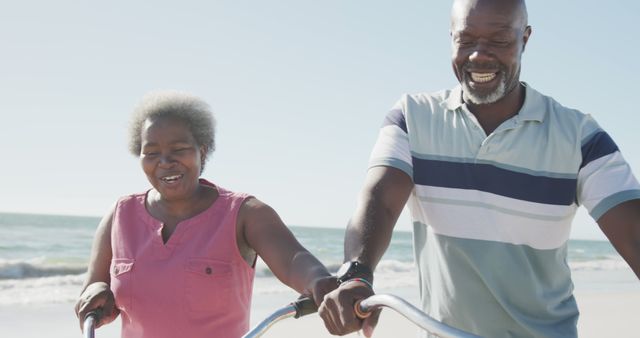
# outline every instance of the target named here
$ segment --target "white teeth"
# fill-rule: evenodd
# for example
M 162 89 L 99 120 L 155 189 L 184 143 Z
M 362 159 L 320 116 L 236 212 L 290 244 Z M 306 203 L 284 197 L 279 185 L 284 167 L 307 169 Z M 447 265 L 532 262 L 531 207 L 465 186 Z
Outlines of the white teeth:
M 475 73 L 471 72 L 471 77 L 474 82 L 483 83 L 488 82 L 494 79 L 497 75 L 496 73 Z
M 175 175 L 171 176 L 163 177 L 160 179 L 166 182 L 172 182 L 181 178 L 183 176 L 181 175 Z

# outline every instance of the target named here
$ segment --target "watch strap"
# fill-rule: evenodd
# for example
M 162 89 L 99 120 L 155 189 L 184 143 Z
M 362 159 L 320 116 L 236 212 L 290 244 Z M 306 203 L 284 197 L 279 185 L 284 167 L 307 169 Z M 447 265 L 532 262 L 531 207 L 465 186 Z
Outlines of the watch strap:
M 373 284 L 373 273 L 371 269 L 367 266 L 357 261 L 351 261 L 343 264 L 343 266 L 339 271 L 340 275 L 336 277 L 339 284 L 343 283 L 349 280 L 357 278 L 366 280 L 369 284 Z

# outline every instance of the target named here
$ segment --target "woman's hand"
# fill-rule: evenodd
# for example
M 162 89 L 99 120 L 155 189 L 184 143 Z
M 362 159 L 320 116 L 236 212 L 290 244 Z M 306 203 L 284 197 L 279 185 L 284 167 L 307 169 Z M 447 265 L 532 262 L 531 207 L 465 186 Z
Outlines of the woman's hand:
M 88 286 L 82 293 L 76 304 L 75 309 L 76 314 L 78 317 L 81 330 L 82 330 L 85 317 L 89 312 L 97 310 L 99 315 L 96 321 L 96 328 L 109 323 L 116 319 L 120 311 L 115 306 L 115 301 L 114 296 L 108 284 L 104 282 L 94 282 Z

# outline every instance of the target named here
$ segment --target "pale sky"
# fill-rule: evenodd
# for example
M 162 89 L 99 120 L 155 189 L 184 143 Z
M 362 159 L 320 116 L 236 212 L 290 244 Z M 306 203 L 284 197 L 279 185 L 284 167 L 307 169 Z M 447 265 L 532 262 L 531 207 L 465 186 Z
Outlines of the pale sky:
M 2 154 L 0 211 L 101 216 L 119 196 L 144 190 L 149 186 L 136 159 L 127 152 L 126 128 L 132 107 L 151 89 L 178 89 L 198 95 L 212 106 L 218 119 L 217 148 L 203 176 L 228 189 L 250 193 L 274 207 L 288 225 L 344 227 L 355 206 L 366 171 L 368 157 L 385 113 L 402 94 L 447 89 L 457 84 L 450 67 L 449 16 L 450 1 L 334 1 L 123 1 L 91 2 L 63 1 L 13 1 L 0 4 L 0 150 Z M 638 176 L 640 172 L 639 130 L 640 118 L 634 102 L 640 71 L 637 63 L 640 3 L 631 0 L 609 1 L 529 0 L 529 20 L 534 30 L 523 58 L 522 80 L 536 89 L 557 99 L 560 103 L 592 115 L 611 134 Z M 596 224 L 582 211 L 575 219 L 572 238 L 603 238 Z M 398 229 L 411 229 L 406 212 L 398 223 Z

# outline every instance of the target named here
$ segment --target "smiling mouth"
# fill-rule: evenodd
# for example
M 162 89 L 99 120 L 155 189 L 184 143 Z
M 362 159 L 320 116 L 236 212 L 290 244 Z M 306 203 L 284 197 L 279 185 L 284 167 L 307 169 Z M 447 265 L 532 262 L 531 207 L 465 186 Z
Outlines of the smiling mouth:
M 497 77 L 497 73 L 484 73 L 470 72 L 471 78 L 472 81 L 476 83 L 485 83 L 489 82 Z
M 178 175 L 174 175 L 162 177 L 161 176 L 160 180 L 166 183 L 173 183 L 179 180 L 185 176 L 183 174 L 179 174 Z

